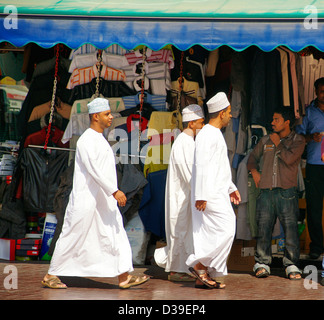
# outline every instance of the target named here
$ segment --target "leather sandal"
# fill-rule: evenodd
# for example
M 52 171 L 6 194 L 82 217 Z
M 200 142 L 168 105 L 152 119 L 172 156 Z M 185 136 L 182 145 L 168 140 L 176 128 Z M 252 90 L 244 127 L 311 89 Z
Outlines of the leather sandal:
M 62 283 L 60 279 L 57 277 L 51 277 L 49 278 L 45 280 L 45 279 L 41 282 L 43 286 L 48 288 L 55 289 L 65 289 L 68 287 L 63 283 Z
M 123 289 L 127 289 L 134 286 L 140 285 L 146 282 L 151 278 L 147 276 L 141 276 L 143 277 L 133 275 L 129 275 L 128 281 L 127 283 L 123 285 L 119 284 L 119 288 Z
M 260 267 L 256 269 L 255 272 L 255 276 L 258 278 L 264 278 L 269 276 L 269 272 L 263 267 Z M 258 272 L 261 271 L 263 272 Z
M 196 284 L 195 287 L 198 288 L 208 289 L 207 288 L 213 289 L 217 283 L 215 281 L 209 278 L 206 270 L 195 270 L 192 266 L 191 268 L 190 266 L 189 271 L 203 284 L 201 285 Z M 215 284 L 211 284 L 210 281 L 211 281 L 215 282 Z

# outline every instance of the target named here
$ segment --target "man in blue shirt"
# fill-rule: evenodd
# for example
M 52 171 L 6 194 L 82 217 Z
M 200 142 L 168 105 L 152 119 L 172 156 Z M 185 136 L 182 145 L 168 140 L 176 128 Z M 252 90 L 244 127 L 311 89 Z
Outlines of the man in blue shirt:
M 310 253 L 309 257 L 312 259 L 316 259 L 323 253 L 323 239 L 322 216 L 323 207 L 324 185 L 324 162 L 321 161 L 321 144 L 324 134 L 324 77 L 323 77 L 316 80 L 314 85 L 317 98 L 311 102 L 309 106 L 306 109 L 306 113 L 304 118 L 302 124 L 296 127 L 296 132 L 304 135 L 306 139 L 307 147 L 306 182 L 305 180 L 306 190 L 307 216 L 308 231 L 309 231 L 311 241 L 310 246 Z

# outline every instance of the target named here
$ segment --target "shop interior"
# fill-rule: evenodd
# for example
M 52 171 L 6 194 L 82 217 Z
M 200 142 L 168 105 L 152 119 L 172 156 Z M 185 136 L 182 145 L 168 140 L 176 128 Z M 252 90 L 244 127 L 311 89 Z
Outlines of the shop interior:
M 73 162 L 77 140 L 90 124 L 86 104 L 98 96 L 107 98 L 114 116 L 113 125 L 103 133 L 115 152 L 119 188 L 127 195 L 127 205 L 120 209 L 133 252 L 134 265 L 154 264 L 153 252 L 156 247 L 165 245 L 164 212 L 164 193 L 169 154 L 173 143 L 182 128 L 181 111 L 186 105 L 197 103 L 204 109 L 206 122 L 208 118 L 206 101 L 221 90 L 227 94 L 232 106 L 232 122 L 223 132 L 232 169 L 232 177 L 242 196 L 241 204 L 235 207 L 237 226 L 233 252 L 240 257 L 229 262 L 246 268 L 246 260 L 250 259 L 248 267 L 253 264 L 253 254 L 256 232 L 255 216 L 251 214 L 255 200 L 249 191 L 255 187 L 253 180 L 246 168 L 247 157 L 260 138 L 270 132 L 273 110 L 280 105 L 293 107 L 297 123 L 301 121 L 307 106 L 315 97 L 314 80 L 324 76 L 324 53 L 310 46 L 297 53 L 282 45 L 268 52 L 253 45 L 240 52 L 225 45 L 211 51 L 197 44 L 183 52 L 171 44 L 157 51 L 141 45 L 129 51 L 116 44 L 100 50 L 89 43 L 73 50 L 61 43 L 47 49 L 31 43 L 19 49 L 4 41 L 0 46 L 0 241 L 2 238 L 2 259 L 26 261 L 50 260 L 63 223 L 64 213 L 72 186 Z M 304 156 L 300 164 L 299 187 L 299 229 L 301 252 L 308 253 L 310 240 L 307 229 L 304 179 L 306 161 Z M 280 257 L 284 249 L 284 234 L 278 221 L 273 231 L 273 254 Z

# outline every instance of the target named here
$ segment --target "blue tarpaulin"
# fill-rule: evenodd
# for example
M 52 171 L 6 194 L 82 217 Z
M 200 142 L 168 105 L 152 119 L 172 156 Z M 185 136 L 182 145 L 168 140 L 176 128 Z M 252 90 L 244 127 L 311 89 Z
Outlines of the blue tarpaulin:
M 127 49 L 143 44 L 154 50 L 158 50 L 168 44 L 172 44 L 182 50 L 186 50 L 193 45 L 198 44 L 210 50 L 226 44 L 239 52 L 254 44 L 265 51 L 269 51 L 278 46 L 284 45 L 292 50 L 297 51 L 311 45 L 324 52 L 324 1 L 286 0 L 265 1 L 215 0 L 165 0 L 160 2 L 144 0 L 134 0 L 122 1 L 100 0 L 89 1 L 81 0 L 43 0 L 38 2 L 31 0 L 9 0 L 0 2 L 0 42 L 6 41 L 18 47 L 24 46 L 28 43 L 33 42 L 45 48 L 51 47 L 57 43 L 63 43 L 72 48 L 76 48 L 85 43 L 90 43 L 97 47 L 102 49 L 116 43 Z

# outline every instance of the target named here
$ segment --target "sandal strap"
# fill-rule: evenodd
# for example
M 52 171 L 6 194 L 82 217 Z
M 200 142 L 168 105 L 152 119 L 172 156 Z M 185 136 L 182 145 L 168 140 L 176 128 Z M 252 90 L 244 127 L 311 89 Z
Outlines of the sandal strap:
M 200 275 L 208 274 L 207 273 L 207 271 L 205 270 L 196 270 L 196 272 Z
M 63 284 L 58 277 L 50 277 L 52 278 L 48 278 L 46 281 L 51 285 Z
M 196 271 L 199 276 L 200 279 L 201 277 L 201 280 L 211 282 L 215 282 L 216 284 L 216 281 L 211 278 L 208 273 L 207 270 L 196 270 Z

